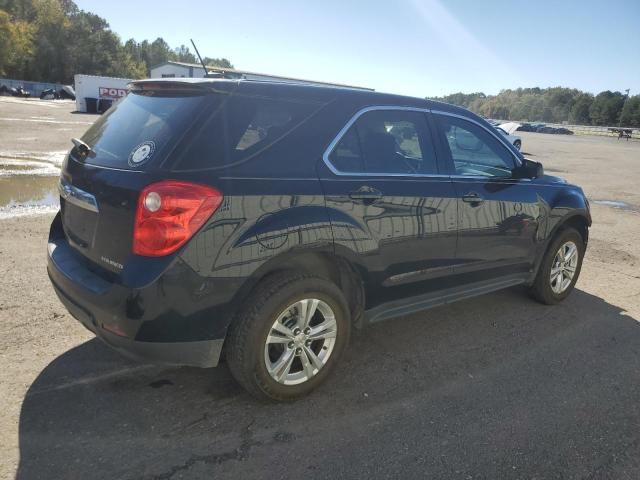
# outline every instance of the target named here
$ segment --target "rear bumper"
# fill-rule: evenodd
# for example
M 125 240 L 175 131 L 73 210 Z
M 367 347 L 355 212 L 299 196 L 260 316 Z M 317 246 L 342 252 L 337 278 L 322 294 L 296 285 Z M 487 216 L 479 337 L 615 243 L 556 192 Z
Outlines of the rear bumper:
M 223 339 L 183 342 L 152 342 L 140 341 L 114 334 L 100 327 L 94 316 L 90 312 L 70 298 L 54 281 L 49 268 L 49 274 L 55 292 L 60 300 L 72 316 L 109 346 L 123 355 L 134 360 L 163 364 L 202 367 L 214 367 L 218 364 L 224 341 Z
M 202 285 L 203 279 L 180 263 L 175 263 L 153 282 L 146 286 L 137 288 L 125 286 L 117 280 L 94 272 L 83 257 L 72 248 L 64 238 L 54 234 L 49 238 L 47 271 L 57 296 L 73 317 L 107 344 L 128 357 L 155 363 L 204 367 L 213 367 L 218 364 L 226 333 L 226 316 L 206 298 L 196 299 L 191 292 Z

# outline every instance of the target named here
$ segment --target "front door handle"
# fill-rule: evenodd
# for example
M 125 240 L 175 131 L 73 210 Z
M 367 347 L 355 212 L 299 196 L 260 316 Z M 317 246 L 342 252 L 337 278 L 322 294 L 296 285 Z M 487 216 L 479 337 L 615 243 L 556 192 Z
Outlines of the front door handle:
M 475 192 L 470 192 L 466 194 L 461 197 L 464 202 L 478 205 L 484 201 L 484 199 L 482 196 Z
M 383 195 L 381 191 L 369 186 L 363 186 L 349 193 L 349 198 L 353 200 L 357 200 L 366 203 L 372 203 L 382 198 Z

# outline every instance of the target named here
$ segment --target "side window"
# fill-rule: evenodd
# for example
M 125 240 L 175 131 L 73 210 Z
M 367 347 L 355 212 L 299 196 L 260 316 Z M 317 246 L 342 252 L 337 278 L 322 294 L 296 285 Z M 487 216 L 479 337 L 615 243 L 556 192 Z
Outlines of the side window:
M 427 125 L 424 114 L 417 112 L 394 110 L 374 110 L 361 115 L 335 146 L 329 158 L 334 167 L 342 173 L 375 174 L 428 174 L 437 172 L 435 157 L 429 141 Z
M 441 133 L 446 139 L 446 145 L 448 145 L 457 175 L 497 177 L 511 177 L 515 165 L 512 153 L 494 137 L 481 127 L 469 121 L 455 117 L 443 115 L 436 115 L 437 120 Z
M 226 99 L 213 115 L 203 123 L 189 141 L 175 170 L 184 170 L 214 168 L 225 166 L 241 161 L 278 141 L 309 117 L 319 108 L 319 104 L 290 101 L 283 99 L 254 97 L 235 95 Z
M 261 109 L 256 110 L 247 127 L 235 146 L 235 150 L 243 151 L 252 147 L 262 141 L 269 135 L 273 136 L 287 129 L 288 125 L 292 122 L 294 114 L 291 110 L 282 108 L 282 105 L 274 104 L 264 104 Z

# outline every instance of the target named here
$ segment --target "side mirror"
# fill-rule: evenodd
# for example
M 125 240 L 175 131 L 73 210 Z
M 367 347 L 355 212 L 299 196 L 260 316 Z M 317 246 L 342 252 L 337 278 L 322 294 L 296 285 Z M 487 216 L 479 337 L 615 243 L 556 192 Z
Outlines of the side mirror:
M 540 178 L 544 176 L 544 170 L 543 165 L 539 162 L 533 161 L 528 159 L 524 159 L 522 166 L 517 169 L 517 176 L 521 178 Z

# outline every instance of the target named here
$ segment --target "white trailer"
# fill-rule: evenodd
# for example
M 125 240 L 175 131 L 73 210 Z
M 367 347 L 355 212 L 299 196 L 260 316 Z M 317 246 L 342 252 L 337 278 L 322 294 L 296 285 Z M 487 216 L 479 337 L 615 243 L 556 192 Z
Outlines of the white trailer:
M 128 93 L 128 84 L 132 79 L 77 74 L 74 76 L 76 99 L 76 109 L 80 112 L 101 112 L 107 109 L 109 105 Z

